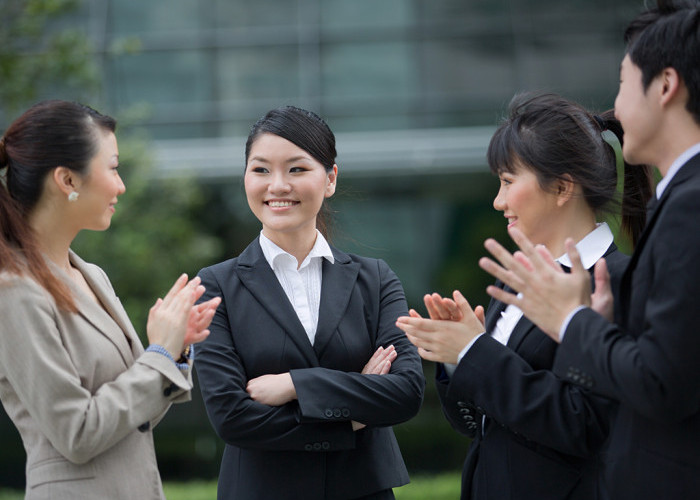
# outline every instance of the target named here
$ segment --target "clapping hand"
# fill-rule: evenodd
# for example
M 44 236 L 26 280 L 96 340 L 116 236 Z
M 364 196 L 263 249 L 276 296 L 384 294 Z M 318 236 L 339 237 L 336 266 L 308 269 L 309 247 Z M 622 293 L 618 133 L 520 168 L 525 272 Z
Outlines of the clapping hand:
M 413 309 L 409 310 L 409 315 L 398 318 L 396 325 L 406 333 L 408 339 L 417 346 L 419 355 L 426 360 L 453 364 L 457 363 L 459 353 L 478 335 L 484 332 L 484 311 L 482 305 L 472 309 L 467 300 L 459 291 L 455 291 L 453 295 L 454 299 L 446 299 L 437 294 L 427 295 L 423 299 L 431 319 L 424 319 Z
M 559 332 L 567 316 L 580 305 L 591 305 L 591 286 L 589 273 L 582 265 L 579 254 L 572 239 L 567 239 L 565 245 L 572 265 L 570 273 L 565 273 L 543 246 L 536 247 L 518 230 L 514 228 L 508 232 L 521 250 L 512 254 L 492 238 L 485 241 L 485 247 L 501 264 L 485 257 L 479 261 L 479 265 L 486 271 L 519 293 L 515 294 L 494 286 L 487 287 L 487 293 L 499 301 L 517 306 L 534 323 L 555 341 L 559 342 Z M 597 304 L 601 309 L 605 307 L 602 289 Z M 612 295 L 610 295 L 610 313 L 612 310 Z M 601 284 L 605 281 L 601 268 Z

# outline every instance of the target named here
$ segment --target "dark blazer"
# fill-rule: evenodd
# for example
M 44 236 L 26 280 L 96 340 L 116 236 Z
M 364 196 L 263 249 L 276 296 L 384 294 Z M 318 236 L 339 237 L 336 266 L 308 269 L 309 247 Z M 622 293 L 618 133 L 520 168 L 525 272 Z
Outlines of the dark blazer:
M 226 443 L 219 480 L 218 498 L 239 500 L 268 499 L 353 499 L 406 484 L 409 480 L 391 425 L 411 419 L 420 408 L 425 381 L 418 352 L 395 325 L 397 317 L 408 314 L 403 289 L 397 277 L 383 261 L 350 255 L 333 248 L 335 264 L 323 260 L 321 297 L 317 332 L 313 346 L 256 240 L 238 257 L 199 271 L 207 291 L 202 300 L 218 295 L 223 298 L 210 328 L 211 336 L 197 348 L 195 366 L 209 417 L 216 432 Z M 245 389 L 248 380 L 264 374 L 291 373 L 299 400 L 275 408 L 252 401 Z M 361 375 L 361 370 L 377 348 L 393 344 L 398 354 L 388 375 Z M 353 433 L 350 420 L 366 423 L 368 427 Z
M 595 391 L 620 401 L 619 412 L 611 430 L 609 457 L 605 475 L 613 499 L 679 499 L 700 498 L 700 303 L 700 172 L 700 155 L 696 155 L 679 170 L 666 188 L 660 200 L 650 203 L 645 228 L 622 280 L 615 326 L 588 309 L 578 312 L 570 323 L 556 358 L 555 371 L 573 382 L 588 384 Z
M 562 381 L 551 370 L 558 345 L 524 316 L 515 326 L 506 347 L 488 334 L 480 337 L 461 360 L 451 379 L 438 372 L 437 386 L 444 413 L 455 430 L 474 438 L 464 465 L 462 481 L 462 499 L 525 499 L 552 500 L 573 499 L 588 500 L 600 498 L 597 483 L 599 465 L 598 454 L 607 436 L 610 411 L 614 411 L 614 405 L 607 399 L 593 396 L 586 390 Z M 629 259 L 612 244 L 605 255 L 615 289 Z M 492 299 L 486 314 L 486 332 L 492 332 L 506 304 Z

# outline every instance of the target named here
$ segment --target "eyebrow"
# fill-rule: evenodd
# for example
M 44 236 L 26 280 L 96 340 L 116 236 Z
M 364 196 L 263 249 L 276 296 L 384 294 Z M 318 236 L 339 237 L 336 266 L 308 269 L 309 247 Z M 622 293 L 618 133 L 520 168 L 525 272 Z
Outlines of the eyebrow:
M 311 161 L 311 158 L 310 158 L 306 156 L 295 156 L 284 161 L 287 163 L 293 163 L 302 160 L 307 161 Z M 256 161 L 264 163 L 270 163 L 270 160 L 266 159 L 265 157 L 259 156 L 255 156 L 249 159 L 249 161 Z

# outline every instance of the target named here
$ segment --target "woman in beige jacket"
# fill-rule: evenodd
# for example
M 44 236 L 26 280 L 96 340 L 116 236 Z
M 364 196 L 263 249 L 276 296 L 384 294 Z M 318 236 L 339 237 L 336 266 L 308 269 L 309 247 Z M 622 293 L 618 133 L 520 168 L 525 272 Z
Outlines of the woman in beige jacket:
M 145 351 L 105 273 L 96 266 L 85 262 L 69 249 L 73 239 L 82 229 L 107 230 L 119 196 L 126 190 L 118 173 L 118 155 L 114 120 L 80 104 L 61 101 L 45 101 L 34 106 L 11 124 L 0 141 L 0 165 L 4 179 L 0 194 L 0 400 L 21 435 L 27 454 L 26 499 L 164 499 L 153 446 L 152 429 L 172 403 L 188 400 L 191 387 L 190 345 L 204 339 L 219 298 L 193 306 L 204 291 L 197 278 L 189 282 L 183 274 L 163 299 L 158 299 L 149 314 L 147 332 L 150 345 Z

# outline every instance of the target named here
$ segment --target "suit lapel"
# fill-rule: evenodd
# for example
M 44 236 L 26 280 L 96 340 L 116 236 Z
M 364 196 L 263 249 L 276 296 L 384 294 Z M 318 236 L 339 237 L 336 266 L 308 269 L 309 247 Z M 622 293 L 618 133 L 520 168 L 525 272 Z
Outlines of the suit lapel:
M 536 326 L 528 319 L 523 315 L 515 326 L 506 345 L 516 352 L 520 348 L 522 343 L 527 336 Z
M 332 265 L 328 260 L 323 259 L 321 297 L 320 302 L 318 323 L 314 343 L 314 350 L 320 358 L 335 331 L 347 308 L 359 271 L 360 264 L 352 262 L 347 254 L 332 248 L 335 261 Z
M 636 266 L 640 256 L 665 204 L 675 187 L 685 182 L 694 176 L 699 175 L 700 163 L 700 153 L 691 158 L 674 176 L 664 190 L 660 199 L 657 199 L 655 193 L 647 206 L 647 218 L 645 226 L 623 275 L 620 286 L 621 310 L 620 318 L 626 318 L 627 314 L 628 304 L 631 297 L 631 289 L 632 275 Z
M 115 345 L 126 365 L 130 366 L 134 363 L 135 354 L 142 350 L 141 344 L 137 337 L 129 320 L 122 308 L 118 305 L 104 282 L 104 278 L 97 276 L 95 271 L 88 266 L 84 261 L 71 251 L 69 255 L 70 260 L 74 267 L 79 270 L 98 299 L 100 304 L 96 302 L 81 289 L 59 268 L 55 267 L 69 286 L 77 305 L 79 314 Z
M 319 362 L 305 330 L 273 271 L 264 256 L 258 238 L 242 252 L 237 261 L 236 268 L 237 274 L 242 283 L 258 302 L 268 313 L 286 332 L 307 360 L 311 366 L 319 366 Z
M 493 331 L 499 318 L 501 317 L 501 313 L 506 309 L 507 305 L 503 302 L 492 299 L 487 309 L 485 317 L 485 331 L 489 334 Z M 494 286 L 508 291 L 512 291 L 509 287 L 505 286 L 503 282 L 497 280 Z

